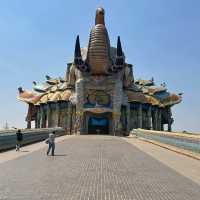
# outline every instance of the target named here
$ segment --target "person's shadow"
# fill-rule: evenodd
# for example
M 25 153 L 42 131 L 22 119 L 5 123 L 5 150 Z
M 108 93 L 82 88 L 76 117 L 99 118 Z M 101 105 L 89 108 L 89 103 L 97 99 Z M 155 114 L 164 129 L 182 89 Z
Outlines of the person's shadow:
M 67 154 L 54 154 L 54 156 L 67 156 Z

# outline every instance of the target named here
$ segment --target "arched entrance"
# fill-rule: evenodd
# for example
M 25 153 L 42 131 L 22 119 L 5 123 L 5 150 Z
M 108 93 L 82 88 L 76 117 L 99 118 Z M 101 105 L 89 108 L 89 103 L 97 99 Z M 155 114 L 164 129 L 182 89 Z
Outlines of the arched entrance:
M 90 111 L 86 111 L 84 114 L 84 129 L 86 134 L 112 134 L 112 113 L 110 112 L 99 113 L 95 113 Z
M 91 116 L 90 118 L 89 116 L 88 125 L 88 134 L 109 134 L 109 119 L 106 117 L 99 117 Z

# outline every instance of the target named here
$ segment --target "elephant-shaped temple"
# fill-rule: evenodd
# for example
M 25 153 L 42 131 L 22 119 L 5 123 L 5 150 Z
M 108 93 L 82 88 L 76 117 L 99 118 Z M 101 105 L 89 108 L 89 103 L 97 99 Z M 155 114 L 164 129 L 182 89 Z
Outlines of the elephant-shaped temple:
M 171 131 L 171 126 L 173 122 L 171 107 L 176 104 L 180 103 L 182 100 L 181 94 L 176 94 L 168 92 L 165 83 L 160 86 L 156 86 L 153 79 L 149 80 L 135 80 L 133 74 L 132 65 L 126 62 L 121 42 L 120 37 L 116 38 L 117 42 L 117 48 L 110 46 L 110 42 L 104 19 L 105 12 L 103 8 L 98 8 L 96 11 L 95 25 L 90 32 L 88 47 L 81 49 L 79 36 L 77 36 L 75 43 L 74 58 L 71 62 L 67 64 L 66 75 L 62 78 L 53 78 L 47 75 L 44 83 L 33 82 L 33 91 L 24 90 L 22 87 L 18 88 L 19 92 L 18 99 L 25 102 L 29 105 L 28 111 L 26 119 L 27 123 L 27 128 L 31 128 L 31 121 L 35 121 L 35 128 L 62 127 L 65 129 L 67 134 L 99 134 L 122 135 L 128 135 L 131 129 L 140 128 L 158 130 L 163 130 L 166 123 L 168 126 L 168 131 Z

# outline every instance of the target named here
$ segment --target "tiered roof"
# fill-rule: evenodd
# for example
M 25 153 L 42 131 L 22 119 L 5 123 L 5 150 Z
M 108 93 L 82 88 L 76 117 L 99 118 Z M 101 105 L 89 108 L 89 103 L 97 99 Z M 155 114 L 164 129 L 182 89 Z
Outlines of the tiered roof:
M 161 84 L 161 86 L 156 86 L 153 79 L 149 80 L 145 80 L 139 79 L 134 82 L 134 87 L 132 87 L 132 90 L 128 90 L 127 93 L 129 101 L 130 102 L 137 102 L 146 103 L 159 106 L 160 107 L 172 106 L 181 102 L 182 101 L 182 97 L 181 94 L 176 95 L 178 94 L 168 92 L 166 86 L 166 84 Z
M 29 91 L 19 88 L 19 94 L 18 99 L 24 102 L 33 104 L 38 105 L 50 102 L 65 101 L 69 101 L 74 94 L 73 89 L 69 85 L 67 81 L 61 78 L 53 78 L 46 76 L 47 80 L 44 83 L 38 84 L 34 81 L 33 87 L 33 91 Z M 165 85 L 157 86 L 155 85 L 153 80 L 141 80 L 141 79 L 134 82 L 131 88 L 126 89 L 125 91 L 128 97 L 128 102 L 137 102 L 150 104 L 160 106 L 158 107 L 172 106 L 181 102 L 182 98 L 181 96 L 173 93 L 169 93 Z
M 33 87 L 33 91 L 29 92 L 31 91 L 24 90 L 21 88 L 19 88 L 19 94 L 18 99 L 24 102 L 36 105 L 39 105 L 43 103 L 53 102 L 60 101 L 69 101 L 69 98 L 72 96 L 73 92 L 69 86 L 68 85 L 66 81 L 61 78 L 56 78 L 54 79 L 47 76 L 47 81 L 43 83 L 39 84 L 38 84 L 34 82 Z

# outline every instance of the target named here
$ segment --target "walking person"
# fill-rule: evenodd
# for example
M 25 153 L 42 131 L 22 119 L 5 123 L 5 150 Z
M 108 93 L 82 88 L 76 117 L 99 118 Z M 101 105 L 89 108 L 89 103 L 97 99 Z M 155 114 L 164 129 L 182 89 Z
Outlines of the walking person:
M 54 156 L 55 146 L 55 132 L 54 130 L 51 134 L 50 132 L 48 139 L 44 141 L 48 144 L 48 149 L 46 154 L 49 155 L 49 154 L 51 150 L 51 155 Z
M 16 151 L 19 151 L 23 140 L 23 134 L 22 134 L 20 129 L 18 129 L 16 133 Z

